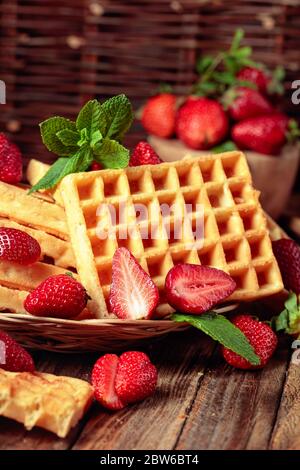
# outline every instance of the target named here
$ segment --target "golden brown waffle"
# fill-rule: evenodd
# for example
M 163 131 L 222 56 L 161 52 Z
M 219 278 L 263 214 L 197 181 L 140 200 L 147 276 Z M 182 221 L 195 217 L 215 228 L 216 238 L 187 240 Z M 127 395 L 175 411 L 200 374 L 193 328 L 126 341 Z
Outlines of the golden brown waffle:
M 64 438 L 83 416 L 88 407 L 92 403 L 93 391 L 91 385 L 87 382 L 79 379 L 54 375 L 45 373 L 18 373 L 8 372 L 0 369 L 0 415 L 13 419 L 23 424 L 27 430 L 31 430 L 34 426 L 38 426 L 48 430 L 58 435 L 59 437 Z
M 0 181 L 0 216 L 11 220 L 26 226 L 36 228 L 65 240 L 69 239 L 68 231 L 63 208 L 55 204 L 49 202 L 41 198 L 28 195 L 28 191 L 25 189 L 4 183 Z
M 0 285 L 0 312 L 19 313 L 25 313 L 24 302 L 28 294 L 28 292 L 15 289 L 8 288 Z
M 228 300 L 245 301 L 273 294 L 283 289 L 281 276 L 272 250 L 265 217 L 258 201 L 258 193 L 253 188 L 249 169 L 243 153 L 236 151 L 222 154 L 205 156 L 151 166 L 131 167 L 124 170 L 108 170 L 70 175 L 62 181 L 60 188 L 65 207 L 71 240 L 75 255 L 78 273 L 93 302 L 90 307 L 97 318 L 107 317 L 108 313 L 107 302 L 111 281 L 112 258 L 116 249 L 121 246 L 127 247 L 153 279 L 162 294 L 162 299 L 157 313 L 165 315 L 172 311 L 169 305 L 163 302 L 163 292 L 166 275 L 171 267 L 179 263 L 191 263 L 213 266 L 230 273 L 237 283 L 237 289 Z M 170 205 L 176 203 L 184 210 L 185 203 L 192 205 L 191 221 L 193 230 L 201 216 L 201 212 L 195 212 L 197 203 L 204 206 L 204 238 L 202 246 L 195 242 L 192 230 L 186 230 L 180 239 L 174 239 L 174 230 L 178 215 L 162 216 L 161 206 L 164 202 Z M 109 214 L 97 216 L 98 205 L 109 203 L 117 208 L 120 202 L 124 203 L 131 218 L 133 232 L 128 239 L 122 239 L 122 233 L 128 229 L 128 224 L 123 225 L 117 218 L 114 225 Z M 96 233 L 99 221 L 106 224 L 108 231 L 112 228 L 116 231 L 116 238 L 100 240 Z M 145 204 L 150 212 L 146 220 L 136 220 L 136 209 L 134 204 Z M 145 239 L 140 236 L 152 230 L 156 233 L 156 237 Z M 166 235 L 166 226 L 170 222 L 170 237 Z

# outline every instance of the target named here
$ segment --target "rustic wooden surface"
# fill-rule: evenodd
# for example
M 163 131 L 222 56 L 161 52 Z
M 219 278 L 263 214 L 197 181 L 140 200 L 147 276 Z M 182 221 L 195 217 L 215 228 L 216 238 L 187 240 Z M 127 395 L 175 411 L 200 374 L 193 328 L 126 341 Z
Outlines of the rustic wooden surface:
M 224 364 L 214 343 L 198 331 L 189 330 L 188 332 L 176 333 L 144 349 L 159 368 L 159 385 L 156 394 L 148 400 L 115 413 L 107 412 L 95 403 L 85 417 L 66 439 L 60 439 L 48 432 L 38 429 L 26 433 L 20 424 L 0 417 L 0 450 L 9 449 L 56 449 L 133 450 L 138 449 L 151 450 L 232 449 L 300 449 L 300 366 L 290 364 L 291 341 L 287 339 L 282 340 L 275 356 L 263 371 L 245 372 L 235 370 Z M 35 356 L 38 370 L 88 379 L 93 364 L 97 356 L 85 354 L 75 355 L 62 355 L 46 353 L 40 353 Z

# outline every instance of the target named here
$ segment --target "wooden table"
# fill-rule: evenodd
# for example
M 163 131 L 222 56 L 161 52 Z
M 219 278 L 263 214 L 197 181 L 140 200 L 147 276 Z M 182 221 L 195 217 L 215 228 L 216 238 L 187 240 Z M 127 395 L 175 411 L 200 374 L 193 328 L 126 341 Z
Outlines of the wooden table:
M 159 385 L 156 394 L 144 402 L 114 413 L 106 411 L 95 403 L 85 417 L 66 439 L 60 439 L 48 432 L 36 428 L 30 432 L 26 432 L 21 425 L 4 418 L 0 418 L 0 449 L 54 449 L 151 450 L 234 449 L 300 449 L 300 366 L 290 364 L 291 340 L 287 338 L 282 341 L 275 356 L 263 371 L 246 372 L 235 370 L 224 363 L 219 354 L 216 344 L 196 330 L 174 334 L 143 348 L 150 356 L 159 369 Z M 38 370 L 88 379 L 93 364 L 98 356 L 91 354 L 62 355 L 42 352 L 35 355 Z

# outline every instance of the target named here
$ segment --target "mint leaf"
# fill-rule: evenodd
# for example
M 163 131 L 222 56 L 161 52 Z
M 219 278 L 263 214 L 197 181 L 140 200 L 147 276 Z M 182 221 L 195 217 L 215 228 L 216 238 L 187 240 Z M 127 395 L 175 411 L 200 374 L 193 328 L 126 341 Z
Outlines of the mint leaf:
M 55 162 L 41 180 L 35 185 L 30 189 L 29 194 L 44 189 L 48 189 L 52 188 L 60 181 L 61 177 L 61 175 L 68 161 L 72 159 L 72 156 L 71 158 L 61 157 Z
M 81 147 L 87 144 L 89 139 L 88 135 L 88 131 L 87 128 L 84 128 L 80 130 L 80 138 L 77 143 L 78 146 Z
M 76 146 L 78 141 L 80 137 L 78 132 L 70 129 L 64 129 L 57 132 L 56 135 L 61 142 L 66 146 Z
M 219 153 L 236 150 L 237 148 L 236 144 L 232 141 L 229 140 L 219 145 L 214 147 L 211 149 L 212 153 L 216 154 Z
M 100 131 L 98 129 L 96 132 L 95 130 L 91 136 L 90 144 L 92 148 L 96 146 L 96 144 L 100 142 L 101 139 L 102 141 L 102 135 Z
M 193 315 L 177 314 L 178 313 L 172 315 L 171 319 L 177 322 L 186 322 L 199 329 L 224 346 L 249 361 L 253 365 L 260 365 L 260 359 L 256 354 L 253 348 L 244 334 L 224 316 L 211 312 L 205 314 L 197 316 Z
M 133 119 L 133 113 L 131 104 L 128 98 L 123 94 L 112 97 L 107 100 L 102 104 L 101 108 L 104 112 L 106 117 L 106 129 L 104 134 L 100 128 L 102 134 L 109 138 L 117 141 L 121 141 L 124 135 L 130 127 L 132 123 Z
M 112 168 L 117 169 L 124 168 L 128 166 L 129 158 L 129 150 L 124 147 L 119 143 L 117 141 L 108 139 L 106 138 L 99 144 L 94 148 L 94 157 L 97 162 L 101 163 L 104 168 Z
M 63 170 L 60 176 L 60 180 L 66 176 L 66 175 L 81 172 L 83 172 L 87 170 L 91 164 L 93 160 L 93 155 L 90 148 L 87 146 L 79 149 L 76 154 L 72 157 L 68 159 L 68 161 Z
M 105 121 L 101 107 L 100 103 L 95 99 L 87 102 L 83 107 L 79 113 L 76 120 L 76 128 L 80 131 L 86 128 L 90 135 L 97 130 L 101 129 L 101 127 L 105 126 Z
M 77 149 L 75 145 L 64 145 L 61 141 L 57 136 L 57 133 L 65 129 L 69 129 L 76 132 L 76 128 L 75 123 L 65 118 L 56 116 L 48 119 L 40 123 L 40 129 L 43 143 L 44 143 L 48 150 L 60 156 L 69 156 L 74 154 Z
M 283 331 L 288 334 L 300 334 L 300 302 L 298 302 L 297 294 L 290 292 L 289 296 L 284 305 L 285 309 L 277 316 L 272 318 L 271 322 L 272 326 L 275 331 Z

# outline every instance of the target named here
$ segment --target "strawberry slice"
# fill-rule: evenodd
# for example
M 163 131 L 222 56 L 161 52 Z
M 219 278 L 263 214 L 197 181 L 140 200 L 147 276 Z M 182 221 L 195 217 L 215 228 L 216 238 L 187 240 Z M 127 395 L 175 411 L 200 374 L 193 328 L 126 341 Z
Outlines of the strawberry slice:
M 207 311 L 221 301 L 227 298 L 236 289 L 236 282 L 226 273 L 218 269 L 205 266 L 189 264 L 178 264 L 170 270 L 166 278 L 165 287 L 167 300 L 171 306 L 182 312 L 192 314 L 201 314 Z
M 93 368 L 92 375 L 92 384 L 94 388 L 94 393 L 95 399 L 99 401 L 104 407 L 113 410 L 118 410 L 124 408 L 125 404 L 120 400 L 116 393 L 115 388 L 115 382 L 117 371 L 119 359 L 117 355 L 113 354 L 106 354 L 98 359 Z
M 112 282 L 109 300 L 112 312 L 120 319 L 149 319 L 152 315 L 158 303 L 159 297 L 158 289 L 150 277 L 143 269 L 128 249 L 122 247 L 117 249 L 113 257 L 112 272 Z

